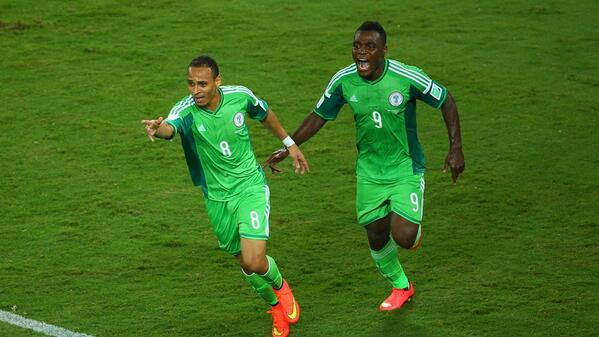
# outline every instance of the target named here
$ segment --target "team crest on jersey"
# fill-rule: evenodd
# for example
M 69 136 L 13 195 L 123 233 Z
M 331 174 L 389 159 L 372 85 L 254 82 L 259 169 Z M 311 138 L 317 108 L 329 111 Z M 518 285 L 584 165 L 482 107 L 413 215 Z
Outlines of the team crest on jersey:
M 393 92 L 390 94 L 388 99 L 390 104 L 393 106 L 399 106 L 401 105 L 403 101 L 403 97 L 401 93 L 396 91 L 397 92 Z
M 244 124 L 244 117 L 243 112 L 237 112 L 234 116 L 233 121 L 236 127 L 242 127 Z

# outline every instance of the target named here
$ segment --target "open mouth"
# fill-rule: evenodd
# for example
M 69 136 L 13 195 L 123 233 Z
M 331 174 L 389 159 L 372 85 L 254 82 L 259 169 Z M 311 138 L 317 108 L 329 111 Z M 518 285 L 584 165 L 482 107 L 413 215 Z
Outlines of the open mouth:
M 367 59 L 365 58 L 357 58 L 356 63 L 358 70 L 363 71 L 367 71 L 369 68 L 369 63 Z

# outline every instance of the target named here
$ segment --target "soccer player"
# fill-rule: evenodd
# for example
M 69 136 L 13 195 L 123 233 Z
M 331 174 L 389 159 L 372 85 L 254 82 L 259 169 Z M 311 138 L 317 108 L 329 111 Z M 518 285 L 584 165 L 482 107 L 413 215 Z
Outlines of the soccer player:
M 443 85 L 431 79 L 422 70 L 385 57 L 387 51 L 385 30 L 378 22 L 366 21 L 355 31 L 352 54 L 354 63 L 338 71 L 331 79 L 313 111 L 308 115 L 293 136 L 296 143 L 301 144 L 308 140 L 328 121 L 335 120 L 342 106 L 349 103 L 355 120 L 358 155 L 356 166 L 357 183 L 356 204 L 358 223 L 366 229 L 371 255 L 379 271 L 393 286 L 391 293 L 380 305 L 379 309 L 385 311 L 399 308 L 414 295 L 414 287 L 407 277 L 398 259 L 397 245 L 407 249 L 415 249 L 420 246 L 422 238 L 422 227 L 425 162 L 422 149 L 417 137 L 415 110 L 417 100 L 423 101 L 432 107 L 441 109 L 449 135 L 449 152 L 446 158 L 444 170 L 450 168 L 454 184 L 465 167 L 457 108 L 454 99 Z M 280 172 L 276 165 L 288 155 L 289 151 L 282 149 L 273 153 L 267 161 L 273 172 Z
M 296 173 L 308 171 L 308 164 L 298 147 L 288 135 L 266 102 L 256 96 L 248 88 L 241 86 L 221 86 L 221 77 L 217 63 L 211 57 L 203 55 L 192 60 L 188 67 L 187 84 L 190 93 L 174 105 L 166 119 L 144 120 L 147 135 L 153 142 L 154 138 L 172 139 L 176 134 L 180 134 L 185 157 L 193 183 L 202 189 L 209 218 L 221 248 L 236 257 L 248 282 L 263 299 L 270 304 L 273 321 L 272 336 L 277 337 L 287 336 L 290 330 L 289 323 L 295 324 L 299 320 L 300 309 L 287 282 L 282 276 L 274 259 L 266 254 L 266 241 L 269 237 L 269 191 L 263 170 L 255 159 L 246 122 L 246 115 L 260 122 L 282 141 L 292 158 Z

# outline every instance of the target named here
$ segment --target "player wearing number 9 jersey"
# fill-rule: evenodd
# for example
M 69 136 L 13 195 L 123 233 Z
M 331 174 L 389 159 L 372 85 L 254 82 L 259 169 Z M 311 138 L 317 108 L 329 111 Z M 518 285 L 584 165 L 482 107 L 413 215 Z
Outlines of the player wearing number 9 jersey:
M 389 280 L 393 287 L 391 295 L 379 305 L 380 310 L 392 310 L 400 307 L 412 297 L 414 290 L 399 262 L 396 244 L 406 248 L 417 248 L 420 244 L 423 207 L 425 160 L 417 135 L 416 120 L 416 101 L 420 100 L 435 108 L 441 108 L 448 129 L 450 144 L 445 166 L 451 169 L 454 183 L 464 167 L 458 112 L 454 99 L 443 85 L 430 79 L 422 70 L 385 57 L 387 51 L 385 30 L 378 22 L 366 21 L 355 32 L 352 53 L 354 63 L 338 71 L 331 79 L 316 106 L 292 136 L 299 145 L 311 138 L 326 122 L 336 119 L 341 107 L 348 104 L 353 112 L 355 123 L 358 154 L 356 165 L 357 184 L 356 193 L 357 222 L 365 228 L 374 262 L 383 276 Z M 286 157 L 288 151 L 280 150 L 273 153 L 268 160 L 271 170 L 279 171 L 275 165 Z
M 269 237 L 269 191 L 261 166 L 257 163 L 252 147 L 246 117 L 259 121 L 285 144 L 291 153 L 296 171 L 303 173 L 308 170 L 308 165 L 298 147 L 288 135 L 266 102 L 258 97 L 248 88 L 241 86 L 221 86 L 221 76 L 216 62 L 208 56 L 203 55 L 192 60 L 188 67 L 188 87 L 190 94 L 181 99 L 171 110 L 166 120 L 144 120 L 147 134 L 152 140 L 156 137 L 170 139 L 179 134 L 190 174 L 194 184 L 202 189 L 209 218 L 221 248 L 237 258 L 247 281 L 272 308 L 270 312 L 273 318 L 272 335 L 276 337 L 287 336 L 290 330 L 289 323 L 296 323 L 299 318 L 299 307 L 287 282 L 282 276 L 274 259 L 266 254 L 266 241 Z

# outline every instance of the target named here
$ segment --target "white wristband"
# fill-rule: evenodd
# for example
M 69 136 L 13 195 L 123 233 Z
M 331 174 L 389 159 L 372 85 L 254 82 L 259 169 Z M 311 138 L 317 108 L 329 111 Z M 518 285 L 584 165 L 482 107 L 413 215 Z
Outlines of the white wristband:
M 286 148 L 288 148 L 295 144 L 294 140 L 289 136 L 286 137 L 286 138 L 282 140 L 283 143 Z

